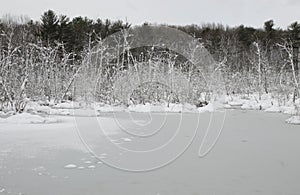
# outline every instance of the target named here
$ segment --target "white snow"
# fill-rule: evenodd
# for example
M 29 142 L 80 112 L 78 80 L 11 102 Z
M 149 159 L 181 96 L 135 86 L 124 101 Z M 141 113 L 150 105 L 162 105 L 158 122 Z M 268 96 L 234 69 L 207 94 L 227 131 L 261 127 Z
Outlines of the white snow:
M 60 109 L 56 108 L 54 109 L 48 106 L 42 106 L 36 102 L 29 102 L 26 107 L 25 111 L 30 113 L 39 114 L 57 115 L 70 115 L 70 109 Z
M 300 99 L 297 99 L 294 104 L 291 99 L 288 101 L 283 99 L 285 98 L 281 97 L 275 97 L 270 94 L 264 94 L 259 97 L 259 95 L 257 94 L 252 94 L 250 95 L 237 95 L 225 96 L 224 108 L 232 108 L 238 106 L 242 109 L 247 110 L 261 110 L 265 112 L 277 113 L 281 113 L 293 115 L 299 115 L 300 101 Z M 293 122 L 296 123 L 298 122 Z
M 232 101 L 227 103 L 229 104 L 227 105 L 234 106 L 242 106 L 244 103 L 240 101 Z
M 227 104 L 223 106 L 225 109 L 231 109 L 233 107 Z
M 261 110 L 266 112 L 283 113 L 293 115 L 299 115 L 300 99 L 296 100 L 296 104 L 289 100 L 283 100 L 276 96 L 272 96 L 271 94 L 264 94 L 260 96 L 257 94 L 242 95 L 236 94 L 218 97 L 219 98 L 205 106 L 197 108 L 196 106 L 187 103 L 183 104 L 179 103 L 176 104 L 172 103 L 150 104 L 150 103 L 134 105 L 132 104 L 128 107 L 117 105 L 109 105 L 101 103 L 95 103 L 83 106 L 83 104 L 79 102 L 67 102 L 49 106 L 44 106 L 37 102 L 28 102 L 26 109 L 26 113 L 16 115 L 6 118 L 7 115 L 2 115 L 2 120 L 0 117 L 0 123 L 14 123 L 18 124 L 37 123 L 54 123 L 58 122 L 55 118 L 40 116 L 38 115 L 52 115 L 65 116 L 69 115 L 92 116 L 101 116 L 101 113 L 122 112 L 132 112 L 143 113 L 152 112 L 181 113 L 195 113 L 212 112 L 218 110 L 219 108 L 224 109 L 235 109 L 240 108 L 246 110 Z
M 136 112 L 149 112 L 153 111 L 151 112 L 155 111 L 162 112 L 164 111 L 162 106 L 154 106 L 148 103 L 144 104 L 146 105 L 142 104 L 134 105 L 130 105 L 127 109 L 129 110 L 127 111 Z
M 73 164 L 67 164 L 69 165 L 65 165 L 64 168 L 68 169 L 72 169 L 77 168 L 77 165 Z
M 91 165 L 87 167 L 90 169 L 93 169 L 97 167 L 93 165 Z
M 63 116 L 71 115 L 70 111 L 65 109 L 50 109 L 49 112 L 50 115 L 65 115 Z
M 99 103 L 94 103 L 90 105 L 86 105 L 86 109 L 78 109 L 81 108 L 85 108 L 78 102 L 72 102 L 62 103 L 52 106 L 53 107 L 40 105 L 38 102 L 29 102 L 27 106 L 25 111 L 29 113 L 36 114 L 57 115 L 66 116 L 75 114 L 85 116 L 96 116 L 100 115 L 94 112 L 91 113 L 92 110 L 96 111 L 99 113 L 123 112 L 136 112 L 140 113 L 155 112 L 179 113 L 187 113 L 210 112 L 214 111 L 214 103 L 210 103 L 209 105 L 202 107 L 198 108 L 194 105 L 186 103 L 183 104 L 179 103 L 174 103 L 150 104 L 150 103 L 134 105 L 130 105 L 129 107 L 121 106 L 110 105 Z M 76 112 L 72 111 L 76 110 Z
M 94 104 L 94 106 L 93 106 L 95 110 L 97 110 L 99 112 L 108 112 L 106 113 L 113 112 L 121 112 L 126 110 L 126 108 L 122 106 L 113 106 L 105 104 L 106 105 L 100 104 Z
M 300 113 L 295 106 L 295 105 L 291 106 L 281 106 L 281 109 L 284 114 L 297 115 L 299 115 Z M 300 104 L 297 104 L 299 108 Z
M 296 125 L 300 125 L 300 116 L 294 116 L 290 117 L 290 118 L 286 120 L 287 123 Z
M 7 118 L 1 119 L 0 117 L 0 123 L 4 123 L 19 124 L 34 124 L 51 123 L 55 123 L 59 122 L 56 118 L 46 117 L 44 117 L 27 113 L 23 113 L 19 114 L 13 115 Z
M 279 113 L 283 110 L 278 106 L 274 106 L 274 105 L 270 107 L 266 109 L 265 108 L 265 112 L 270 112 Z
M 199 113 L 208 112 L 212 112 L 216 109 L 215 108 L 213 103 L 209 103 L 209 104 L 203 107 L 199 107 L 198 110 Z
M 187 104 L 189 103 L 181 104 L 176 104 L 172 103 L 168 104 L 167 103 L 158 105 L 154 105 L 147 103 L 146 104 L 130 105 L 127 109 L 127 111 L 134 112 L 142 112 L 140 113 L 147 112 L 158 112 L 177 113 L 191 113 L 206 112 L 206 111 L 210 112 L 214 110 L 214 107 L 212 103 L 206 106 L 198 108 L 197 109 L 195 105 Z
M 76 109 L 80 108 L 80 103 L 76 102 L 64 102 L 66 103 L 61 103 L 57 104 L 54 106 L 53 106 L 54 108 L 67 109 Z
M 129 138 L 122 138 L 123 141 L 128 142 L 130 142 L 133 141 Z

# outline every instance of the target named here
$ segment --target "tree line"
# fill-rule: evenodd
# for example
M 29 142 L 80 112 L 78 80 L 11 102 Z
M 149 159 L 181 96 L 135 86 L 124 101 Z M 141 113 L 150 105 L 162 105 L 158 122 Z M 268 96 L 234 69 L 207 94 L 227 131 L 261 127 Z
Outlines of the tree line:
M 87 17 L 76 17 L 71 19 L 65 15 L 58 15 L 51 9 L 42 14 L 40 22 L 25 18 L 12 18 L 8 16 L 0 19 L 0 94 L 1 102 L 7 102 L 20 112 L 24 107 L 26 98 L 35 99 L 54 99 L 61 102 L 67 96 L 81 67 L 82 61 L 95 45 L 99 44 L 108 36 L 122 30 L 131 28 L 131 24 L 120 20 L 116 21 L 98 19 L 94 20 Z M 263 23 L 263 28 L 248 27 L 243 25 L 232 27 L 216 24 L 190 25 L 182 26 L 166 25 L 169 27 L 178 29 L 187 33 L 200 41 L 219 64 L 219 69 L 223 74 L 223 82 L 227 94 L 238 93 L 248 94 L 253 92 L 279 94 L 289 99 L 292 93 L 294 102 L 299 96 L 299 70 L 298 59 L 300 40 L 300 23 L 294 22 L 288 25 L 286 29 L 276 28 L 273 19 Z M 149 25 L 147 22 L 142 25 Z

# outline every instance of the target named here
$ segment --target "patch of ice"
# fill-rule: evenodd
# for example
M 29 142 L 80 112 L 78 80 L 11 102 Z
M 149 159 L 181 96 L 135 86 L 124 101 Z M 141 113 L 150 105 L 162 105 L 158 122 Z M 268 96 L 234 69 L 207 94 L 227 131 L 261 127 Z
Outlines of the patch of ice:
M 87 164 L 91 164 L 93 162 L 89 161 L 86 161 L 83 163 Z
M 88 166 L 89 169 L 92 169 L 97 168 L 93 165 Z

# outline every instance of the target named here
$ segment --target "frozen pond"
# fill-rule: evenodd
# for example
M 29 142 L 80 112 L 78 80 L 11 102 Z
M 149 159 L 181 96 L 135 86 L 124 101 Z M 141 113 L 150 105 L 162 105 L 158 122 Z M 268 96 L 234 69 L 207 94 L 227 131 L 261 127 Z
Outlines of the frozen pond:
M 93 117 L 60 117 L 61 122 L 54 124 L 32 124 L 28 125 L 14 124 L 0 124 L 0 194 L 55 195 L 97 195 L 101 194 L 108 195 L 129 194 L 162 195 L 189 194 L 194 195 L 213 194 L 242 195 L 240 194 L 285 195 L 300 194 L 300 127 L 284 123 L 288 115 L 266 113 L 262 112 L 233 110 L 231 111 L 214 113 L 213 118 L 210 113 L 196 114 L 162 114 L 156 113 L 150 115 L 136 113 L 130 116 L 126 113 L 112 114 L 107 114 L 97 118 Z M 206 156 L 202 157 L 198 155 L 207 127 L 211 127 L 206 142 L 202 144 L 204 152 L 208 150 L 218 135 L 220 129 L 223 129 L 215 146 Z M 154 148 L 159 148 L 166 143 L 170 143 L 166 147 L 150 152 Z M 136 150 L 145 151 L 140 153 L 130 152 Z M 103 131 L 97 131 L 100 125 Z M 94 154 L 89 153 L 88 149 L 92 150 Z M 225 120 L 223 125 L 223 116 Z

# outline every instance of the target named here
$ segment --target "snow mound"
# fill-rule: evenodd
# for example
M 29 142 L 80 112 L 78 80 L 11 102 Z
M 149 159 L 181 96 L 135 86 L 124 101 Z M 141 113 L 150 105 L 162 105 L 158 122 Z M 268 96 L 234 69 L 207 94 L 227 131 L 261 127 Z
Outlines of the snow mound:
M 206 111 L 211 111 L 211 108 L 207 109 L 208 107 L 209 106 L 202 107 L 197 109 L 196 106 L 187 103 L 185 104 L 176 104 L 170 103 L 170 104 L 152 105 L 148 103 L 144 104 L 146 105 L 141 104 L 135 105 L 130 105 L 127 109 L 128 111 L 135 112 L 158 112 L 177 113 L 197 113 L 200 111 L 201 113 L 203 109 Z
M 287 123 L 296 125 L 300 125 L 300 116 L 293 116 L 285 121 L 287 122 Z
M 130 142 L 133 141 L 129 138 L 122 138 L 123 141 L 128 142 Z
M 70 111 L 65 109 L 51 109 L 49 112 L 50 115 L 61 115 L 66 116 L 71 115 Z
M 231 109 L 233 107 L 231 106 L 227 104 L 226 103 L 223 107 L 226 109 Z
M 296 110 L 295 106 L 282 106 L 281 109 L 284 114 L 297 115 L 298 113 L 297 108 Z
M 71 115 L 70 110 L 71 109 L 57 109 L 59 108 L 54 109 L 48 106 L 44 106 L 39 104 L 36 102 L 29 102 L 26 107 L 26 112 L 32 113 L 35 114 L 39 114 L 56 115 L 61 115 L 65 116 L 67 115 Z
M 134 112 L 164 112 L 165 110 L 164 111 L 164 106 L 160 105 L 152 105 L 148 103 L 147 102 L 144 106 L 144 104 L 130 105 L 127 109 L 129 110 L 127 111 Z
M 63 103 L 60 103 L 54 106 L 53 107 L 53 108 L 66 109 L 76 109 L 80 108 L 80 104 L 77 102 L 67 102 Z
M 227 103 L 229 104 L 227 105 L 234 106 L 243 106 L 244 103 L 240 101 L 232 101 Z
M 44 117 L 27 113 L 23 113 L 19 114 L 13 115 L 9 117 L 4 119 L 0 119 L 0 123 L 4 123 L 19 124 L 40 124 L 57 123 L 58 121 L 58 120 L 54 118 Z
M 262 108 L 261 104 L 257 103 L 259 102 L 253 101 L 249 100 L 251 101 L 246 101 L 241 107 L 241 109 L 246 110 L 261 110 Z
M 102 105 L 101 105 L 97 105 L 93 108 L 99 112 L 106 112 L 104 113 L 113 112 L 120 112 L 125 111 L 125 107 L 119 106 Z
M 210 103 L 209 104 L 203 107 L 200 107 L 197 109 L 199 113 L 208 112 L 212 112 L 216 109 L 215 108 L 214 104 Z
M 67 164 L 69 165 L 65 165 L 64 168 L 68 169 L 72 169 L 77 168 L 77 165 L 73 164 Z
M 265 108 L 265 112 L 278 113 L 282 112 L 282 109 L 278 106 L 272 106 L 270 107 L 266 109 Z

